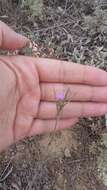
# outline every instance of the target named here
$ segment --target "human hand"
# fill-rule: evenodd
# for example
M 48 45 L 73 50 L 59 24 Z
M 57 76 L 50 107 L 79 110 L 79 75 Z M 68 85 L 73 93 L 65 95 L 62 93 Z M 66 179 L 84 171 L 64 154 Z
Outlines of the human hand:
M 15 141 L 19 140 L 25 137 L 37 134 L 41 134 L 46 132 L 50 132 L 54 130 L 55 123 L 57 111 L 56 106 L 56 99 L 55 94 L 61 93 L 65 93 L 69 89 L 70 93 L 69 96 L 72 101 L 67 104 L 63 109 L 60 116 L 60 120 L 58 121 L 57 130 L 67 128 L 73 126 L 77 122 L 79 117 L 98 116 L 105 114 L 107 111 L 107 74 L 106 72 L 96 68 L 62 61 L 58 60 L 35 58 L 24 56 L 0 56 L 0 151 L 2 150 Z M 28 41 L 25 37 L 21 37 L 10 29 L 3 23 L 1 21 L 0 26 L 0 47 L 4 49 L 15 49 L 20 48 L 25 46 Z

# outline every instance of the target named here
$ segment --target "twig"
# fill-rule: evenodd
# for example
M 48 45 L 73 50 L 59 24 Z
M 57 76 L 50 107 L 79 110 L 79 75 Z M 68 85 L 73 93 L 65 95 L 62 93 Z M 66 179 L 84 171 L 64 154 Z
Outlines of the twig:
M 105 126 L 107 129 L 107 114 L 105 114 Z
M 64 14 L 66 12 L 68 3 L 68 0 L 66 0 L 64 11 Z
M 81 159 L 71 160 L 70 163 L 76 163 L 84 161 L 88 161 L 86 160 L 90 159 L 88 157 Z M 89 160 L 93 160 L 93 158 L 90 158 L 91 159 Z
M 65 26 L 73 23 L 71 22 L 66 22 L 68 23 L 63 23 L 54 25 L 46 28 L 38 29 L 37 28 L 36 32 L 40 32 L 45 31 L 46 33 L 47 30 L 51 30 L 55 28 L 60 28 L 58 27 Z
M 11 165 L 11 161 L 13 160 L 10 160 L 2 173 L 0 177 L 0 183 L 7 179 L 7 177 L 11 174 L 13 170 L 13 166 Z

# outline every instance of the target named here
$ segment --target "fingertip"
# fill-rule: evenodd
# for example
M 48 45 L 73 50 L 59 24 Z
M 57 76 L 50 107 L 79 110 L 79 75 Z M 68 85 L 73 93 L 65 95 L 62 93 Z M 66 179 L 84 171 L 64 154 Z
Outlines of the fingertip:
M 11 38 L 12 42 L 13 40 L 13 44 L 9 44 L 9 41 L 8 44 L 5 45 L 6 48 L 7 46 L 7 48 L 12 50 L 19 49 L 26 47 L 29 47 L 30 43 L 30 40 L 26 37 L 13 31 L 14 32 L 14 36 L 12 37 Z
M 26 46 L 28 46 L 29 43 L 30 45 L 30 40 L 26 37 L 22 35 L 17 33 L 13 30 L 7 25 L 4 23 L 0 21 L 0 48 L 2 49 L 13 50 L 20 49 Z

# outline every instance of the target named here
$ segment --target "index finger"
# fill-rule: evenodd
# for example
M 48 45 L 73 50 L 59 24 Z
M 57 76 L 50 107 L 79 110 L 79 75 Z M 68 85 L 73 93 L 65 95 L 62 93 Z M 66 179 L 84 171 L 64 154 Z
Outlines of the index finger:
M 0 22 L 0 49 L 14 50 L 25 47 L 29 41 L 27 38 L 17 33 L 11 29 L 11 28 L 1 21 Z
M 46 82 L 71 83 L 87 84 L 92 85 L 100 86 L 107 85 L 107 72 L 104 71 L 100 69 L 96 68 L 92 66 L 78 64 L 70 62 L 57 60 L 47 59 L 41 58 L 37 58 L 36 63 L 37 63 L 37 67 L 40 79 L 40 82 Z

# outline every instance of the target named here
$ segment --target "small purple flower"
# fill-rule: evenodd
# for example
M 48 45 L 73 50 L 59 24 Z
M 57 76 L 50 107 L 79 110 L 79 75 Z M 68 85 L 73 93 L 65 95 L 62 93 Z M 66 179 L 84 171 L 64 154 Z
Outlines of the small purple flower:
M 64 100 L 65 95 L 64 95 L 63 91 L 62 93 L 58 93 L 56 97 L 58 101 L 59 100 Z

